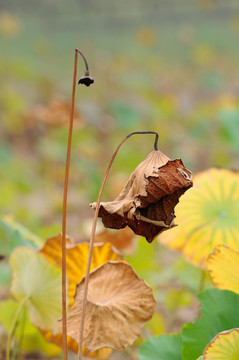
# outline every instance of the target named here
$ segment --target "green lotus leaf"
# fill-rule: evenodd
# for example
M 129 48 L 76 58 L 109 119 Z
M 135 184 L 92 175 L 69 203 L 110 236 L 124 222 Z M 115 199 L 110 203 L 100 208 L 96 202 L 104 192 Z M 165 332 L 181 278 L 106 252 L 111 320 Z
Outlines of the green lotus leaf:
M 182 360 L 181 352 L 182 350 L 182 343 L 181 334 L 173 334 L 171 335 L 162 335 L 155 337 L 148 338 L 141 346 L 139 352 L 139 356 L 140 360 Z
M 13 273 L 13 278 L 11 290 L 17 300 L 22 301 L 26 298 L 26 305 L 28 309 L 32 323 L 40 328 L 47 330 L 53 330 L 57 329 L 57 321 L 61 316 L 61 270 L 57 268 L 54 264 L 48 262 L 42 254 L 36 252 L 32 249 L 25 247 L 17 247 L 13 252 L 10 258 L 10 262 Z
M 188 323 L 183 326 L 182 337 L 182 343 L 183 341 L 182 350 L 183 360 L 189 360 L 196 359 L 202 355 L 204 349 L 219 332 L 239 327 L 239 295 L 231 291 L 215 289 L 208 289 L 198 295 L 201 305 L 200 309 L 201 317 L 200 319 L 196 319 L 194 323 Z
M 21 333 L 23 330 L 23 337 L 21 345 L 22 350 L 26 352 L 38 351 L 42 352 L 48 356 L 56 356 L 63 350 L 54 344 L 51 344 L 46 341 L 41 333 L 30 321 L 28 312 L 26 308 L 24 308 L 25 315 L 23 312 L 19 319 L 18 324 L 16 328 L 15 335 L 16 338 L 20 338 L 22 334 Z M 3 326 L 8 333 L 11 328 L 14 317 L 19 305 L 16 301 L 9 299 L 11 300 L 2 301 L 0 304 L 0 321 Z
M 37 249 L 41 248 L 45 241 L 33 233 L 28 229 L 16 221 L 15 221 L 13 217 L 9 215 L 5 215 L 0 218 L 0 240 L 1 254 L 6 256 L 10 255 L 14 248 L 18 246 L 28 246 Z

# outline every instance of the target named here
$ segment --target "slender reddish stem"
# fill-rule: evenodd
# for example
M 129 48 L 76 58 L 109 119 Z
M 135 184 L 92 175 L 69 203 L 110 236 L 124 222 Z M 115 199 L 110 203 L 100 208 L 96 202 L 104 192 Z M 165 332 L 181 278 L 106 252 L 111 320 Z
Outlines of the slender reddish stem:
M 66 225 L 67 203 L 68 188 L 69 178 L 69 173 L 71 152 L 71 148 L 73 127 L 74 114 L 75 100 L 76 76 L 77 76 L 77 63 L 78 53 L 75 49 L 74 69 L 73 74 L 73 81 L 71 103 L 70 120 L 69 125 L 67 150 L 65 172 L 64 188 L 63 199 L 62 222 L 62 320 L 63 342 L 63 356 L 64 360 L 67 360 L 67 332 L 66 311 L 66 296 L 67 292 L 66 285 Z
M 82 314 L 80 324 L 79 344 L 78 351 L 78 360 L 82 360 L 82 351 L 83 343 L 84 325 L 85 315 L 86 311 L 87 297 L 89 278 L 93 249 L 95 236 L 97 221 L 98 216 L 100 207 L 100 203 L 105 183 L 109 173 L 110 169 L 115 158 L 119 150 L 122 145 L 127 139 L 133 135 L 138 134 L 155 134 L 156 138 L 154 146 L 155 151 L 157 147 L 158 135 L 156 132 L 147 131 L 145 132 L 135 132 L 131 133 L 124 138 L 119 144 L 115 150 L 110 160 L 104 175 L 102 181 L 99 192 L 94 215 L 90 240 L 88 258 L 85 279 L 85 284 L 84 288 L 83 297 Z
M 68 135 L 68 140 L 66 160 L 65 173 L 64 187 L 63 198 L 62 221 L 62 318 L 63 340 L 63 352 L 64 360 L 67 360 L 67 332 L 66 309 L 66 296 L 67 292 L 66 285 L 66 226 L 67 204 L 68 187 L 69 179 L 70 160 L 71 154 L 71 150 L 73 127 L 75 100 L 76 79 L 77 75 L 77 66 L 78 54 L 80 54 L 84 61 L 86 70 L 86 74 L 89 75 L 89 70 L 87 61 L 83 53 L 79 49 L 75 49 L 74 67 L 71 103 L 70 117 Z

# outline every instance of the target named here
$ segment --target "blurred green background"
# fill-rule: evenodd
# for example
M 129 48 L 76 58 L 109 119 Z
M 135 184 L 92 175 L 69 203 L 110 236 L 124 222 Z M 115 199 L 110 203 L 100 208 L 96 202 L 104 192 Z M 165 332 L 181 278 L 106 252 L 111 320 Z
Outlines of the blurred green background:
M 86 203 L 95 200 L 103 171 L 112 152 L 123 136 L 131 131 L 152 130 L 159 132 L 160 149 L 171 158 L 183 157 L 185 165 L 194 172 L 212 166 L 237 168 L 239 124 L 238 98 L 239 94 L 238 70 L 239 54 L 238 42 L 239 28 L 239 1 L 201 0 L 193 1 L 159 0 L 120 2 L 90 0 L 86 1 L 21 1 L 0 1 L 0 126 L 1 134 L 0 157 L 1 169 L 0 210 L 5 213 L 11 212 L 25 225 L 46 235 L 41 225 L 57 227 L 60 219 L 68 118 L 67 112 L 71 94 L 74 53 L 74 48 L 79 47 L 86 55 L 95 84 L 89 88 L 78 86 L 76 97 L 76 105 L 79 116 L 74 133 L 69 199 L 71 232 L 75 235 L 79 233 L 80 219 L 91 214 Z M 153 140 L 149 135 L 132 137 L 124 146 L 117 158 L 105 194 L 105 198 L 116 196 L 128 174 L 152 149 Z M 84 63 L 79 59 L 78 77 L 83 76 Z
M 78 241 L 88 239 L 92 212 L 88 204 L 96 199 L 104 170 L 113 151 L 123 137 L 133 131 L 157 131 L 159 135 L 159 148 L 170 158 L 182 158 L 186 167 L 195 172 L 214 166 L 238 169 L 239 138 L 239 4 L 238 0 L 147 0 L 116 1 L 104 0 L 33 1 L 29 0 L 8 1 L 0 0 L 0 194 L 0 211 L 2 215 L 9 214 L 39 237 L 46 238 L 59 232 L 61 228 L 62 197 L 74 55 L 74 48 L 80 48 L 87 58 L 95 84 L 88 88 L 81 86 L 77 87 L 76 100 L 76 113 L 71 164 L 67 232 Z M 187 304 L 193 301 L 185 289 L 185 285 L 196 289 L 200 276 L 190 267 L 191 278 L 187 278 L 189 271 L 181 258 L 175 263 L 173 276 L 167 266 L 172 261 L 170 253 L 163 249 L 159 256 L 158 243 L 149 258 L 145 260 L 145 249 L 139 245 L 136 256 L 130 260 L 142 276 L 161 280 L 166 283 L 178 273 L 182 286 L 179 292 L 177 283 L 166 298 L 168 329 L 177 330 L 188 315 L 184 311 L 176 324 L 173 315 L 176 303 Z M 103 197 L 110 200 L 116 197 L 133 169 L 153 148 L 154 138 L 150 135 L 141 136 L 137 135 L 126 142 L 117 157 L 111 171 Z M 78 77 L 84 74 L 84 62 L 79 58 Z M 161 255 L 162 265 L 156 264 Z M 155 264 L 151 260 L 151 255 L 155 257 Z

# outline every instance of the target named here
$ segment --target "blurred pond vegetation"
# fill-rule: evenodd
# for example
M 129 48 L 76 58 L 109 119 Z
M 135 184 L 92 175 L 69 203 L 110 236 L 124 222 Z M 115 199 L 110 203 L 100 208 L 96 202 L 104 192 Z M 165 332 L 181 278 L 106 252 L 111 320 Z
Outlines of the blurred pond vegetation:
M 76 96 L 76 116 L 71 165 L 68 216 L 68 231 L 77 241 L 86 239 L 89 233 L 89 220 L 93 216 L 88 204 L 96 199 L 103 172 L 113 151 L 121 139 L 130 132 L 149 130 L 159 132 L 159 149 L 172 158 L 182 158 L 186 167 L 195 172 L 212 166 L 238 169 L 239 137 L 239 50 L 238 46 L 239 24 L 239 1 L 207 0 L 182 1 L 170 0 L 126 1 L 114 2 L 109 0 L 67 1 L 6 1 L 0 0 L 0 165 L 0 214 L 9 214 L 40 237 L 44 239 L 61 231 L 62 196 L 65 162 L 70 98 L 71 94 L 74 50 L 78 46 L 86 55 L 95 84 L 89 88 L 78 86 Z M 114 164 L 103 195 L 104 199 L 112 199 L 117 196 L 129 174 L 140 161 L 144 159 L 153 146 L 153 139 L 149 135 L 134 137 L 125 143 Z M 160 278 L 168 280 L 180 267 L 183 283 L 188 272 L 180 258 L 175 264 L 173 270 L 157 268 L 161 273 Z M 168 308 L 172 310 L 179 290 L 176 285 L 167 298 Z M 84 64 L 79 59 L 78 76 L 83 76 Z M 149 265 L 150 277 L 156 277 L 156 270 Z M 189 303 L 187 292 L 181 303 Z M 199 275 L 191 270 L 198 283 Z M 192 280 L 192 288 L 197 287 Z
M 70 101 L 74 48 L 79 46 L 86 54 L 95 83 L 91 88 L 78 88 L 76 101 L 79 118 L 75 128 L 71 175 L 71 186 L 69 206 L 70 213 L 76 213 L 73 226 L 73 232 L 79 231 L 78 218 L 90 214 L 84 204 L 95 199 L 104 167 L 115 146 L 124 135 L 134 130 L 154 130 L 160 133 L 160 149 L 170 157 L 182 157 L 189 168 L 195 171 L 214 166 L 237 168 L 239 120 L 238 98 L 239 94 L 238 73 L 239 50 L 236 45 L 239 31 L 239 6 L 237 1 L 181 1 L 150 1 L 146 4 L 142 1 L 123 2 L 100 1 L 71 1 L 66 3 L 61 1 L 38 1 L 1 2 L 0 25 L 0 37 L 1 45 L 0 70 L 1 88 L 0 92 L 1 140 L 0 154 L 1 160 L 1 190 L 0 203 L 1 211 L 14 213 L 20 221 L 41 231 L 42 224 L 51 225 L 59 222 L 67 133 L 67 106 Z M 114 197 L 129 172 L 151 149 L 151 138 L 135 137 L 126 144 L 118 156 L 105 192 L 105 197 Z M 79 77 L 83 72 L 83 64 L 79 62 Z M 62 103 L 62 107 L 57 109 L 55 102 Z

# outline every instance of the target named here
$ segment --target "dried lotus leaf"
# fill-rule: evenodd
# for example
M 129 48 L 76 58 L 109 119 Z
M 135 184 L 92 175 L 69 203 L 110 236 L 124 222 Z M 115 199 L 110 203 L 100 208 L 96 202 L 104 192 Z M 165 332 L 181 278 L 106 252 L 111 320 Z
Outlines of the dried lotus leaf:
M 104 226 L 108 228 L 120 229 L 128 226 L 138 235 L 145 236 L 148 242 L 152 242 L 155 237 L 162 232 L 175 226 L 174 220 L 175 216 L 174 212 L 174 208 L 177 204 L 181 195 L 192 186 L 192 176 L 190 171 L 186 169 L 180 159 L 172 161 L 159 151 L 152 151 L 144 161 L 139 164 L 131 175 L 120 195 L 113 202 L 103 202 L 100 204 L 99 215 L 102 219 Z M 95 209 L 95 203 L 91 205 Z
M 152 289 L 142 280 L 140 280 L 133 270 L 131 266 L 123 262 L 108 262 L 90 273 L 83 340 L 83 344 L 87 352 L 92 352 L 104 347 L 109 347 L 118 350 L 122 350 L 127 346 L 131 345 L 136 338 L 140 335 L 141 328 L 145 322 L 151 318 L 154 312 L 156 303 L 154 299 Z M 68 335 L 78 342 L 79 336 L 79 326 L 81 319 L 83 292 L 85 281 L 85 277 L 77 286 L 75 297 L 75 301 L 69 313 L 67 320 Z

